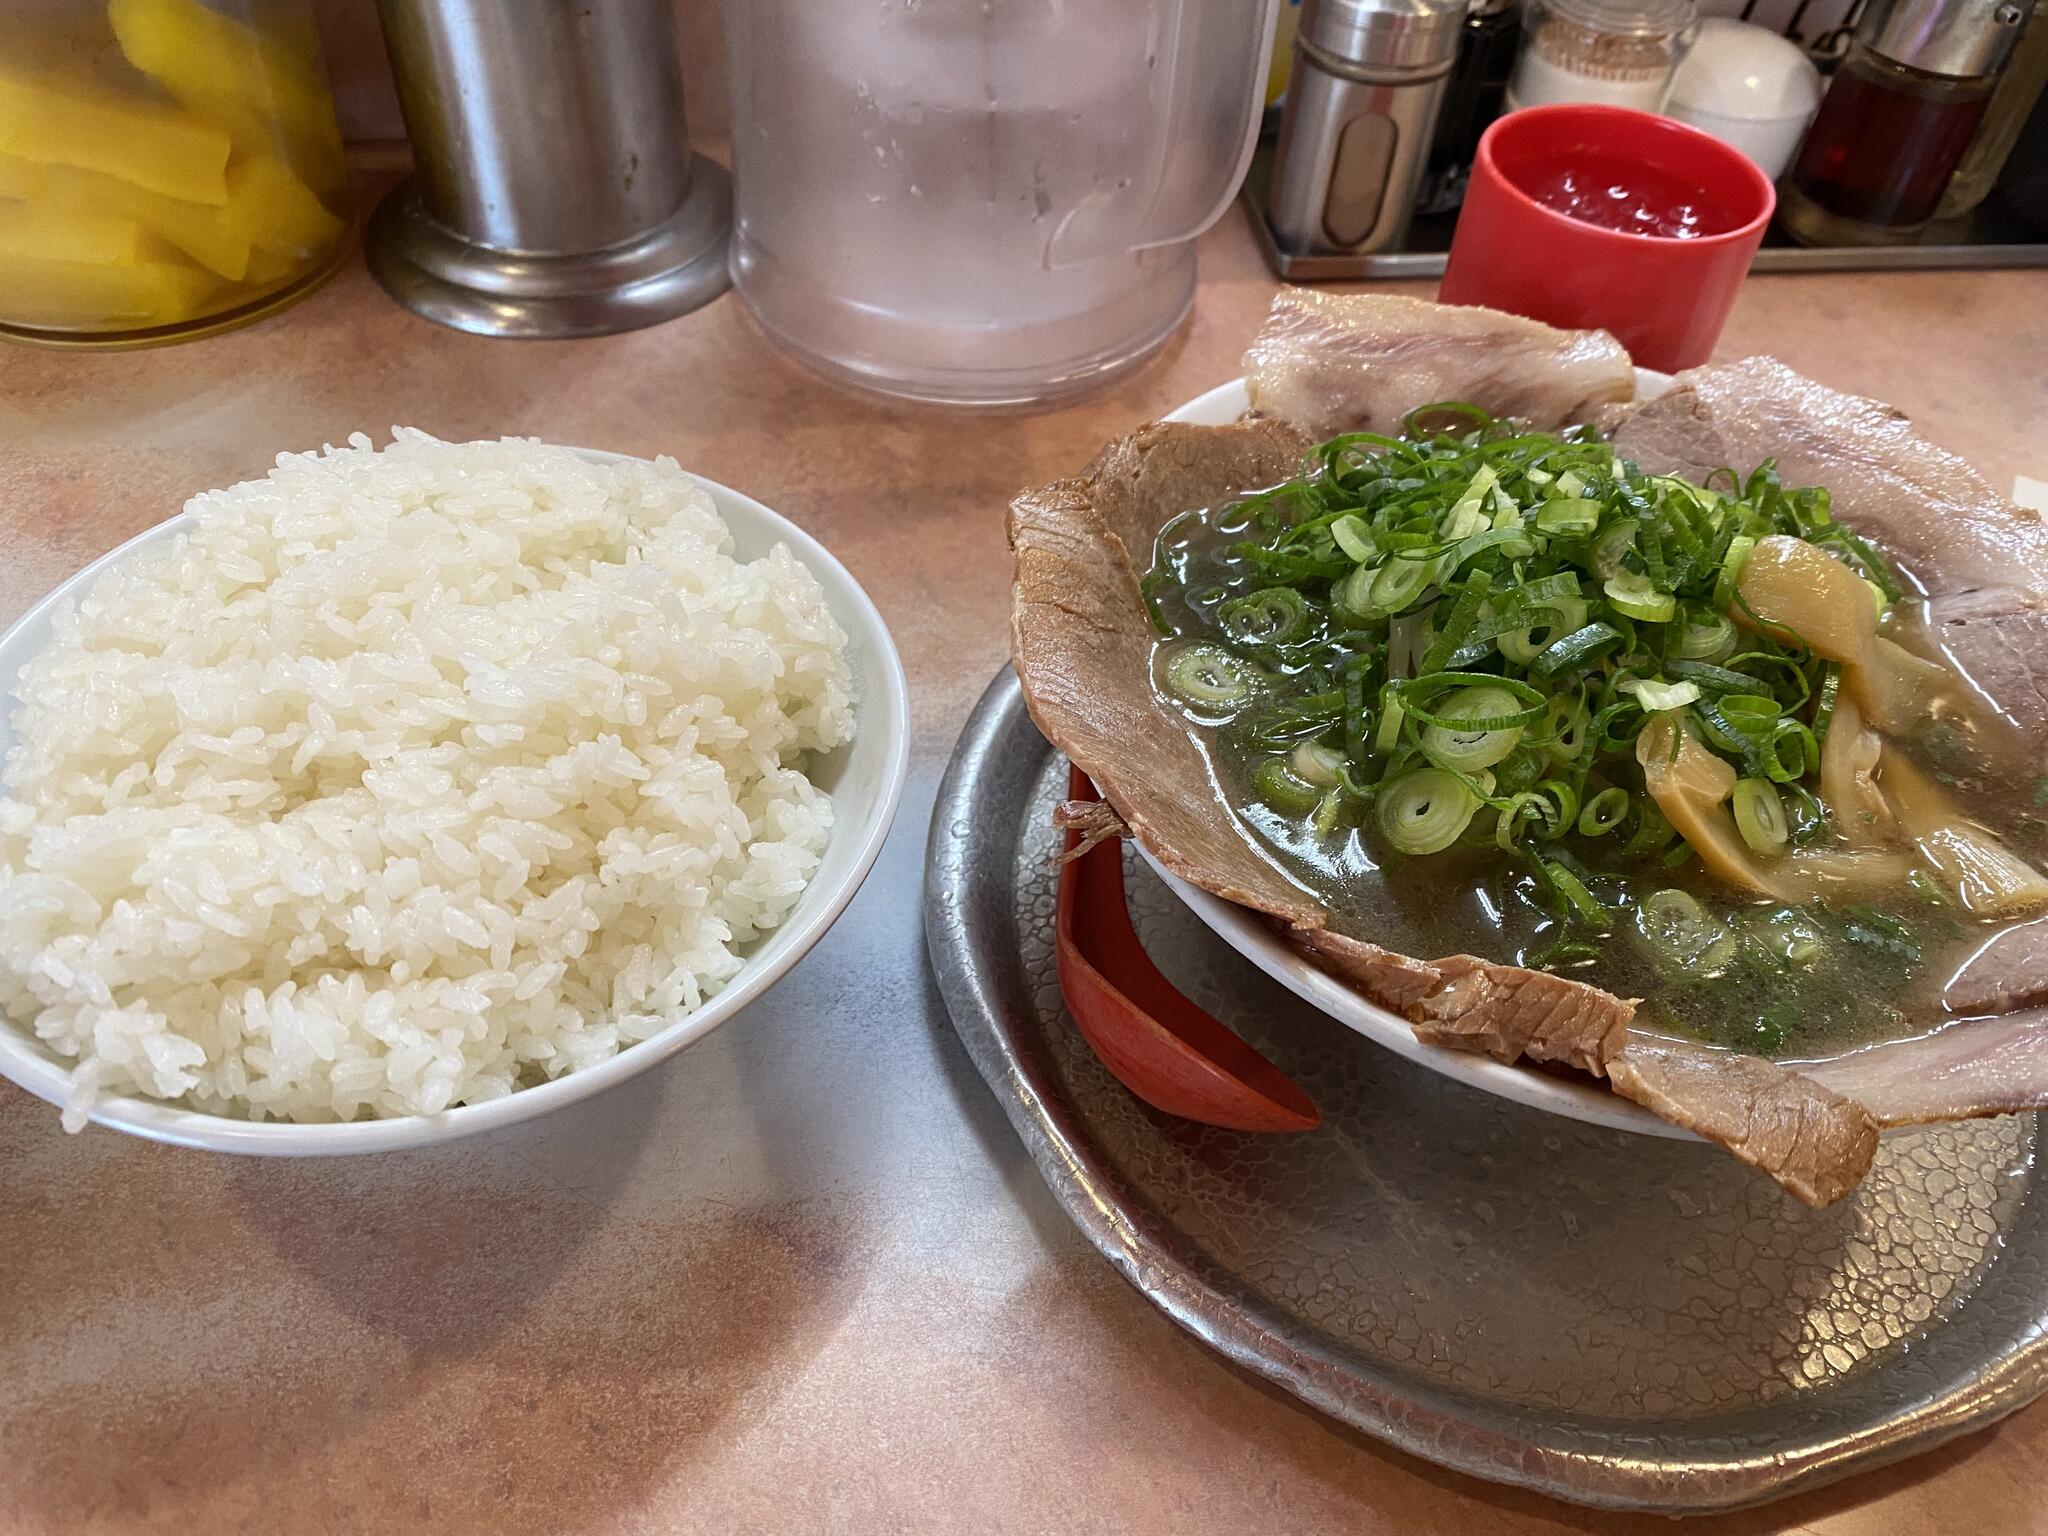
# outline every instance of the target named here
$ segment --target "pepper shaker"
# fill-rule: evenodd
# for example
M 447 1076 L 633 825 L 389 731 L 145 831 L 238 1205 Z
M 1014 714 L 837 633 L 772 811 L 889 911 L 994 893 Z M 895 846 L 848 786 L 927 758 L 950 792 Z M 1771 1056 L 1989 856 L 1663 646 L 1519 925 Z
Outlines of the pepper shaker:
M 1412 213 L 1449 71 L 1456 60 L 1466 14 L 1465 0 L 1305 0 L 1269 190 L 1268 214 L 1279 245 L 1293 254 L 1359 254 L 1385 249 L 1401 240 Z

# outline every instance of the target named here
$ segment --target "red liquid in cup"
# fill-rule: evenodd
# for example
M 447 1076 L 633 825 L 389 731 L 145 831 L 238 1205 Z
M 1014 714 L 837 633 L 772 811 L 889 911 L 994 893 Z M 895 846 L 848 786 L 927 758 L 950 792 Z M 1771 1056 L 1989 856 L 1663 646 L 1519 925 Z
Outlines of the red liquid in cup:
M 1518 180 L 1534 201 L 1583 223 L 1609 230 L 1655 238 L 1686 240 L 1727 233 L 1738 224 L 1714 204 L 1706 190 L 1697 183 L 1653 165 L 1581 151 L 1551 165 L 1527 170 Z
M 1438 296 L 1445 303 L 1483 305 L 1569 328 L 1605 327 L 1620 340 L 1639 366 L 1670 373 L 1708 360 L 1775 205 L 1772 184 L 1743 153 L 1688 125 L 1630 109 L 1578 103 L 1529 107 L 1496 119 L 1482 137 Z

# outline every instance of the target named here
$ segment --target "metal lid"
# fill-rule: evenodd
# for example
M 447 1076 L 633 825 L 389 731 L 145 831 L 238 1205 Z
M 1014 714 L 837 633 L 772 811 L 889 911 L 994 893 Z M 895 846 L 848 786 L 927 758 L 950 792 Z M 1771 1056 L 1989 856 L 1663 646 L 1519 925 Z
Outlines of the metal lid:
M 1694 0 L 1547 0 L 1547 8 L 1557 15 L 1597 34 L 1634 38 L 1662 38 L 1678 36 L 1696 24 L 1697 10 Z
M 1345 64 L 1366 67 L 1408 67 L 1445 62 L 1456 55 L 1467 12 L 1467 0 L 1304 0 L 1298 33 L 1302 43 Z
M 2021 35 L 2035 0 L 1872 0 L 1857 30 L 1857 38 L 1875 53 L 1894 62 L 1934 74 L 1957 77 L 1975 77 L 1999 71 Z

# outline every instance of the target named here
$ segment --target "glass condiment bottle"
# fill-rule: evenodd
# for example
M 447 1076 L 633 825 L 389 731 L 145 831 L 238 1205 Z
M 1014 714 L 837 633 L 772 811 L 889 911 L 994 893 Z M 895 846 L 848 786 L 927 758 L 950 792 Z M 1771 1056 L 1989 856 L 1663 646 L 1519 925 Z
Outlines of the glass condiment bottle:
M 1562 102 L 1596 103 L 1656 112 L 1661 107 L 1673 74 L 1698 32 L 1695 0 L 1524 0 L 1523 45 L 1505 94 L 1505 110 Z
M 1502 112 L 1507 82 L 1514 66 L 1521 30 L 1521 10 L 1518 0 L 1470 0 L 1457 57 L 1446 86 L 1417 203 L 1418 213 L 1445 212 L 1460 206 L 1482 132 Z
M 51 344 L 128 347 L 203 334 L 267 313 L 329 273 L 345 249 L 353 221 L 346 166 L 309 0 L 10 0 L 0 7 L 0 337 Z
M 2048 5 L 2036 0 L 2031 19 L 1997 83 L 1978 128 L 1936 210 L 1936 220 L 1958 217 L 1973 210 L 1988 196 L 2032 109 L 2048 86 Z
M 1803 243 L 1818 245 L 1910 242 L 1930 220 L 1981 119 L 2031 6 L 2031 0 L 1873 0 L 1832 81 L 1785 186 L 1779 213 L 1787 229 Z

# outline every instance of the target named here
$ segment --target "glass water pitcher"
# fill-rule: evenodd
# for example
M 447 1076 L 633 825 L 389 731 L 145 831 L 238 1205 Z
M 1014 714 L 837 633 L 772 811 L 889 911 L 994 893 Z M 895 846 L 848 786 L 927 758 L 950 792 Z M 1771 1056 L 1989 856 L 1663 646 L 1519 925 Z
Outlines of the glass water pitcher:
M 1192 302 L 1195 240 L 1227 207 L 1252 152 L 1266 80 L 1276 0 L 727 0 L 737 210 L 732 274 L 747 305 L 774 339 L 831 375 L 899 396 L 990 406 L 1042 402 L 1094 383 L 1147 355 L 1171 334 Z

